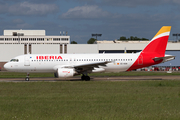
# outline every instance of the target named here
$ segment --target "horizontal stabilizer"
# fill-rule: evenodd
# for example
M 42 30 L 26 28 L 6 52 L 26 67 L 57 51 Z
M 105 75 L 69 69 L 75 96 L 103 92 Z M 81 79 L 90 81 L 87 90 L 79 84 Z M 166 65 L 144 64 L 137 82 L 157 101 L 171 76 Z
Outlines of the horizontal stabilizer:
M 156 57 L 152 59 L 155 61 L 164 60 L 162 61 L 163 63 L 174 59 L 175 59 L 175 56 L 170 55 L 166 55 L 163 57 Z

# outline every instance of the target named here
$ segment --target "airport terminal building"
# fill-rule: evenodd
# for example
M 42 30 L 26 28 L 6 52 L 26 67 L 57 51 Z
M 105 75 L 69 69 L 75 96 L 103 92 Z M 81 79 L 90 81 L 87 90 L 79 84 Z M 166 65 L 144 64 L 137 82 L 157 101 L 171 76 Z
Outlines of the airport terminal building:
M 71 37 L 66 34 L 64 34 L 56 36 L 46 36 L 46 31 L 44 30 L 4 30 L 4 34 L 0 37 L 0 66 L 3 70 L 3 64 L 7 62 L 12 58 L 16 56 L 29 53 L 30 54 L 80 54 L 78 53 L 84 54 L 88 54 L 92 53 L 94 54 L 105 53 L 103 54 L 110 53 L 132 53 L 132 54 L 140 51 L 144 49 L 144 48 L 148 43 L 150 41 L 115 41 L 117 40 L 111 41 L 98 41 L 97 40 L 95 44 L 70 44 L 70 38 Z M 166 52 L 166 54 L 175 55 L 177 59 L 164 63 L 160 64 L 160 66 L 180 66 L 180 42 L 168 42 Z

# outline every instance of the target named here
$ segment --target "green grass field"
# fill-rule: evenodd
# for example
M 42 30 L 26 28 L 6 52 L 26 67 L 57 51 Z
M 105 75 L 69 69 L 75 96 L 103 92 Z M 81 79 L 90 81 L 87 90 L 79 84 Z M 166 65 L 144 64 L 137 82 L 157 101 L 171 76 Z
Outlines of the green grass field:
M 0 120 L 8 120 L 12 119 L 19 120 L 117 120 L 121 119 L 140 120 L 149 120 L 180 119 L 180 81 L 174 80 L 156 81 L 152 81 L 88 81 L 90 82 L 82 81 L 69 81 L 47 82 L 0 82 Z

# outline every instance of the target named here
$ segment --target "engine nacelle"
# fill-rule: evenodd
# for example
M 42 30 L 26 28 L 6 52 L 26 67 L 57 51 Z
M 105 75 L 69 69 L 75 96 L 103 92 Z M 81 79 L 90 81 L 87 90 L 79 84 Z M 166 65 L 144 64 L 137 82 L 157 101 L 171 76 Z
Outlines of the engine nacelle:
M 57 69 L 57 74 L 59 78 L 62 77 L 73 77 L 75 73 L 74 69 L 60 68 Z
M 95 69 L 91 71 L 94 72 L 104 72 L 106 70 L 102 68 L 93 68 Z

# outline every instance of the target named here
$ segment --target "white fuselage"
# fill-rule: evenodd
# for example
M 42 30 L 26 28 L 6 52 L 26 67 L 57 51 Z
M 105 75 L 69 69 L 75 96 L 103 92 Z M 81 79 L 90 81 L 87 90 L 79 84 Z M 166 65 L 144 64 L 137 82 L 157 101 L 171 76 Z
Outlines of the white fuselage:
M 128 53 L 126 54 L 31 54 L 23 55 L 13 58 L 15 59 L 11 61 L 7 63 L 6 63 L 4 67 L 9 71 L 18 72 L 56 72 L 57 68 L 63 68 L 63 66 L 71 66 L 71 67 L 79 65 L 88 64 L 97 63 L 105 61 L 109 61 L 110 62 L 105 65 L 107 66 L 100 66 L 96 69 L 91 72 L 119 72 L 128 70 L 137 59 L 139 55 L 139 53 L 133 54 L 134 53 L 130 54 Z M 144 61 L 141 61 L 141 65 L 142 63 Z

